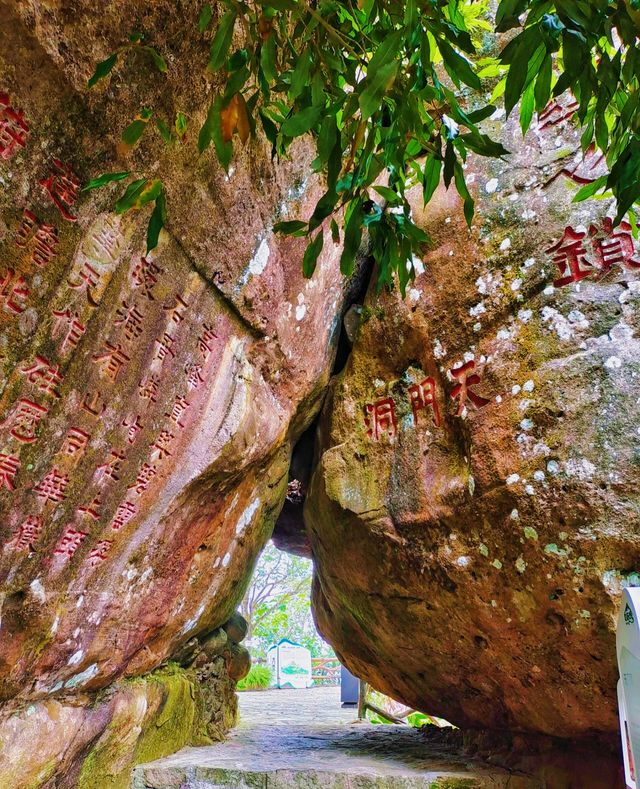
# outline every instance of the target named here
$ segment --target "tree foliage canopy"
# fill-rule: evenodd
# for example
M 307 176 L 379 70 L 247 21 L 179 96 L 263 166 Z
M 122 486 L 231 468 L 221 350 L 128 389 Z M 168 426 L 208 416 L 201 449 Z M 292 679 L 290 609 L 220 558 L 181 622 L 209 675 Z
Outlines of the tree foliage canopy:
M 481 130 L 481 122 L 493 113 L 502 97 L 508 115 L 518 104 L 523 132 L 551 99 L 570 90 L 578 103 L 577 120 L 583 125 L 582 150 L 595 146 L 605 153 L 610 173 L 579 193 L 581 200 L 600 190 L 612 192 L 618 203 L 617 222 L 629 211 L 635 228 L 633 205 L 640 200 L 640 54 L 637 47 L 640 28 L 640 0 L 500 0 L 495 13 L 487 0 L 224 0 L 215 8 L 204 2 L 194 35 L 210 46 L 209 70 L 221 73 L 223 87 L 214 98 L 197 140 L 202 155 L 212 144 L 221 164 L 228 169 L 236 146 L 261 129 L 271 143 L 274 157 L 285 156 L 294 139 L 311 134 L 318 152 L 312 168 L 324 174 L 327 188 L 310 217 L 276 223 L 275 231 L 309 238 L 303 264 L 305 275 L 312 276 L 327 233 L 342 245 L 341 270 L 351 275 L 364 231 L 368 232 L 371 252 L 378 266 L 378 286 L 391 286 L 395 275 L 403 292 L 414 273 L 412 258 L 429 239 L 414 223 L 405 192 L 420 183 L 426 205 L 441 181 L 459 192 L 469 224 L 475 207 L 465 181 L 464 164 L 469 152 L 490 157 L 506 157 L 509 151 Z M 116 205 L 119 212 L 154 203 L 148 234 L 148 249 L 155 247 L 167 213 L 161 180 L 142 177 L 131 182 Z M 131 36 L 129 44 L 98 65 L 88 87 L 105 78 L 130 46 L 142 47 L 158 71 L 166 71 L 166 60 L 139 36 Z M 122 131 L 125 145 L 137 145 L 153 113 L 146 109 Z M 172 127 L 157 119 L 157 130 L 169 144 L 184 135 L 187 118 L 179 112 Z M 113 173 L 98 177 L 86 188 L 96 188 L 131 174 Z

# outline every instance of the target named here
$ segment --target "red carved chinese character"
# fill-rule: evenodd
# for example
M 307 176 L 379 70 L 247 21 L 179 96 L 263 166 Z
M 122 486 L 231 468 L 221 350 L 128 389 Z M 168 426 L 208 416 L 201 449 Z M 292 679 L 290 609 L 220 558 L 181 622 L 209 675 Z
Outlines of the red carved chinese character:
M 409 387 L 409 391 L 414 421 L 414 425 L 418 426 L 418 415 L 421 410 L 425 410 L 429 406 L 431 407 L 434 426 L 440 426 L 441 420 L 436 395 L 436 383 L 434 377 L 427 377 L 421 382 L 413 385 Z
M 145 462 L 140 469 L 136 481 L 131 485 L 127 489 L 134 490 L 139 494 L 142 494 L 148 487 L 152 478 L 157 475 L 157 469 L 153 466 Z
M 78 218 L 72 214 L 70 210 L 76 203 L 80 189 L 80 182 L 71 169 L 69 165 L 65 164 L 58 159 L 54 159 L 53 162 L 55 172 L 47 178 L 40 181 L 40 185 L 45 189 L 65 220 L 75 222 Z
M 585 257 L 586 253 L 582 239 L 587 233 L 575 231 L 572 227 L 567 226 L 564 231 L 563 236 L 556 244 L 546 250 L 547 253 L 553 253 L 553 259 L 562 276 L 554 281 L 554 286 L 559 287 L 582 280 L 595 272 Z M 581 268 L 585 265 L 589 268 Z
M 83 451 L 86 447 L 91 436 L 86 432 L 78 428 L 72 427 L 68 430 L 61 452 L 73 456 Z
M 110 216 L 107 221 L 101 224 L 98 229 L 91 234 L 90 238 L 94 245 L 106 254 L 107 258 L 112 262 L 117 259 L 122 240 L 122 236 L 117 226 L 113 224 L 113 220 Z
M 111 529 L 117 531 L 125 525 L 130 522 L 136 513 L 136 507 L 134 503 L 129 501 L 125 501 L 120 503 L 117 509 L 111 524 Z
M 36 234 L 36 245 L 32 257 L 33 261 L 40 267 L 46 266 L 56 254 L 58 241 L 59 242 L 57 229 L 52 225 L 43 223 Z
M 88 302 L 93 306 L 98 306 L 98 302 L 91 290 L 98 286 L 100 276 L 96 270 L 92 267 L 88 261 L 84 261 L 77 275 L 77 281 L 73 282 L 70 276 L 66 281 L 70 287 L 77 290 L 86 289 Z
M 100 392 L 95 393 L 92 397 L 90 392 L 87 392 L 84 396 L 81 406 L 83 410 L 95 417 L 100 417 L 106 408 L 106 404 L 104 402 L 100 408 Z
M 154 450 L 151 455 L 152 460 L 160 460 L 172 454 L 168 448 L 175 437 L 169 430 L 162 430 L 156 440 L 150 447 Z
M 1 453 L 0 454 L 0 489 L 4 487 L 11 491 L 15 490 L 15 478 L 18 472 L 20 465 L 20 460 L 17 456 Z
M 547 128 L 558 125 L 562 122 L 571 118 L 575 114 L 580 104 L 574 100 L 570 102 L 564 107 L 555 100 L 548 104 L 544 111 L 538 117 L 538 129 L 541 131 Z
M 376 440 L 378 440 L 382 432 L 386 432 L 391 437 L 395 436 L 397 427 L 395 412 L 395 404 L 392 398 L 385 398 L 379 400 L 372 404 L 366 404 L 364 408 L 365 414 L 365 423 L 368 428 L 367 436 Z
M 160 377 L 152 375 L 139 382 L 139 396 L 144 399 L 148 399 L 152 402 L 156 403 L 160 382 Z
M 4 93 L 0 93 L 0 157 L 8 161 L 15 153 L 19 146 L 25 148 L 27 138 L 29 131 L 29 127 L 25 120 L 23 111 L 14 109 L 11 105 L 9 96 Z
M 151 291 L 158 280 L 157 275 L 163 272 L 154 262 L 143 257 L 133 270 L 132 277 L 135 286 L 141 289 L 143 293 L 152 302 L 154 298 Z
M 69 526 L 56 546 L 54 550 L 54 554 L 64 555 L 70 559 L 84 541 L 88 535 L 88 532 L 84 532 L 73 527 Z
M 142 430 L 144 426 L 140 421 L 140 417 L 136 416 L 134 420 L 127 419 L 123 420 L 122 425 L 127 428 L 127 439 L 129 443 L 133 444 L 135 441 L 138 433 Z
M 30 239 L 35 233 L 36 245 L 32 257 L 33 260 L 38 266 L 43 267 L 47 265 L 55 255 L 58 242 L 58 231 L 54 226 L 46 223 L 42 223 L 36 215 L 31 211 L 27 209 L 23 209 L 22 221 L 16 237 L 16 244 L 20 247 L 25 247 Z
M 26 375 L 29 382 L 30 383 L 46 394 L 59 398 L 60 396 L 55 387 L 63 383 L 63 377 L 59 372 L 59 365 L 51 365 L 47 359 L 37 354 L 35 361 L 32 365 L 21 370 L 22 374 Z
M 37 440 L 36 432 L 42 419 L 48 412 L 48 408 L 25 398 L 21 398 L 17 403 L 14 411 L 8 422 L 13 425 L 9 434 L 23 443 L 33 443 Z
M 133 340 L 140 336 L 143 330 L 143 315 L 135 304 L 130 306 L 124 299 L 121 306 L 116 313 L 118 320 L 115 320 L 115 325 L 122 325 L 124 334 L 127 340 Z
M 87 505 L 77 508 L 76 512 L 82 515 L 89 517 L 95 521 L 99 520 L 100 517 L 99 508 L 102 504 L 98 495 Z
M 635 250 L 630 225 L 626 222 L 622 222 L 617 229 L 613 229 L 613 220 L 607 216 L 603 221 L 603 228 L 604 238 L 594 238 L 592 245 L 601 269 L 605 272 L 610 270 L 615 265 L 625 266 L 629 268 L 640 268 L 640 259 L 635 258 Z M 592 224 L 589 229 L 589 234 L 592 238 L 598 235 L 598 228 Z
M 15 314 L 20 314 L 24 312 L 26 308 L 25 302 L 29 295 L 30 290 L 26 285 L 26 280 L 22 275 L 16 274 L 13 268 L 8 268 L 5 273 L 0 278 L 0 301 L 4 302 L 5 309 Z
M 66 336 L 61 345 L 62 352 L 67 344 L 74 349 L 86 330 L 86 326 L 80 322 L 78 312 L 72 313 L 70 309 L 62 311 L 53 310 L 53 314 L 56 319 L 56 324 L 55 328 L 57 332 L 60 325 L 64 324 L 68 327 Z
M 110 540 L 100 540 L 89 554 L 88 560 L 91 565 L 95 566 L 106 559 L 108 553 L 112 546 L 113 542 Z
M 7 545 L 17 551 L 27 551 L 31 552 L 35 550 L 34 545 L 37 541 L 41 533 L 43 525 L 42 519 L 36 516 L 28 516 L 19 527 L 13 538 Z
M 471 360 L 458 367 L 450 370 L 451 376 L 460 382 L 452 387 L 450 394 L 451 399 L 461 398 L 456 415 L 460 417 L 465 409 L 465 405 L 467 397 L 477 410 L 490 403 L 489 399 L 485 398 L 473 391 L 470 387 L 481 383 L 481 377 L 476 373 L 471 372 L 475 369 L 475 361 Z
M 158 347 L 157 348 L 154 358 L 163 362 L 168 355 L 175 359 L 175 352 L 171 349 L 175 341 L 175 338 L 165 332 L 161 338 L 154 340 Z
M 172 305 L 164 305 L 163 309 L 170 312 L 170 319 L 177 324 L 181 322 L 184 318 L 188 305 L 180 295 L 176 294 L 175 299 L 175 303 Z
M 197 390 L 204 381 L 202 374 L 203 369 L 201 364 L 190 363 L 185 366 L 185 371 L 187 379 L 187 385 L 190 390 Z
M 174 403 L 170 412 L 164 414 L 169 418 L 177 425 L 181 428 L 186 427 L 180 420 L 183 414 L 190 404 L 183 396 L 176 396 Z
M 40 224 L 40 221 L 36 214 L 25 208 L 23 210 L 21 224 L 16 235 L 16 244 L 20 247 L 25 247 L 30 238 L 33 236 L 37 228 Z
M 213 340 L 217 338 L 217 336 L 210 327 L 203 323 L 203 332 L 198 339 L 199 348 L 206 362 L 210 354 L 214 348 Z
M 130 357 L 125 353 L 120 344 L 114 345 L 106 340 L 105 345 L 105 351 L 99 354 L 94 355 L 93 359 L 101 363 L 104 371 L 111 380 L 115 382 L 119 373 L 126 362 L 130 361 Z
M 109 480 L 119 481 L 119 473 L 121 470 L 121 466 L 125 459 L 125 454 L 112 449 L 108 460 L 97 467 L 94 476 L 98 479 L 98 484 L 102 484 Z
M 44 479 L 33 489 L 37 496 L 47 501 L 58 503 L 66 498 L 66 492 L 69 482 L 68 476 L 61 474 L 55 467 L 45 475 Z

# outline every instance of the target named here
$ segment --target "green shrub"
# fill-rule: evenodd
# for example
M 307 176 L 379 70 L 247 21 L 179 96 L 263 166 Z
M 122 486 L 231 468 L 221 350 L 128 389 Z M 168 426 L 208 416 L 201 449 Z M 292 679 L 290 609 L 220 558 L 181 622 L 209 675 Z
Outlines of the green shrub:
M 270 685 L 272 676 L 271 671 L 267 666 L 259 665 L 253 665 L 246 677 L 237 683 L 237 690 L 262 690 L 267 689 Z

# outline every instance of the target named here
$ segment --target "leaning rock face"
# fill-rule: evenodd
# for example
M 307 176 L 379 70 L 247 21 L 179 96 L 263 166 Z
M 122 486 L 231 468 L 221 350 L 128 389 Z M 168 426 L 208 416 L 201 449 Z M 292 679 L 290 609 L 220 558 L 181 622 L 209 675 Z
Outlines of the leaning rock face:
M 206 65 L 208 44 L 185 53 L 184 29 L 196 29 L 197 8 L 188 2 L 176 17 L 175 4 L 106 4 L 97 15 L 93 3 L 1 4 L 0 150 L 2 263 L 0 270 L 1 379 L 0 402 L 0 495 L 3 598 L 0 670 L 3 700 L 23 702 L 97 690 L 123 674 L 137 676 L 157 666 L 194 635 L 225 623 L 242 595 L 255 558 L 268 537 L 285 493 L 291 443 L 312 420 L 330 367 L 343 292 L 336 251 L 329 248 L 314 280 L 305 281 L 300 270 L 304 243 L 275 237 L 270 230 L 275 219 L 309 213 L 322 188 L 308 176 L 309 150 L 298 150 L 297 167 L 272 165 L 269 149 L 258 140 L 239 152 L 227 177 L 211 152 L 197 156 L 197 132 L 213 96 L 213 86 L 192 76 Z M 80 187 L 99 173 L 125 170 L 162 177 L 167 192 L 168 222 L 157 249 L 145 257 L 146 211 L 120 217 L 111 212 L 120 189 L 83 193 Z M 142 100 L 171 120 L 179 108 L 191 118 L 186 140 L 168 148 L 150 125 L 145 146 L 114 156 L 122 129 L 139 111 Z M 141 24 L 171 64 L 166 83 L 141 56 L 126 55 L 112 77 L 86 96 L 86 80 L 95 66 Z M 140 96 L 138 83 L 150 85 L 151 96 Z
M 638 404 L 640 395 L 640 343 L 637 338 L 640 291 L 640 248 L 626 226 L 611 231 L 609 201 L 571 204 L 573 180 L 596 179 L 600 165 L 591 158 L 580 166 L 574 157 L 578 135 L 570 124 L 571 108 L 550 107 L 523 145 L 516 126 L 507 126 L 505 145 L 516 152 L 506 165 L 470 161 L 467 171 L 479 198 L 472 232 L 466 230 L 457 196 L 442 191 L 424 213 L 417 193 L 414 214 L 435 242 L 405 300 L 397 293 L 369 296 L 350 362 L 335 384 L 324 414 L 321 455 L 305 510 L 316 563 L 314 602 L 319 627 L 355 673 L 396 698 L 467 727 L 521 729 L 568 737 L 616 729 L 614 621 L 621 583 L 638 578 Z

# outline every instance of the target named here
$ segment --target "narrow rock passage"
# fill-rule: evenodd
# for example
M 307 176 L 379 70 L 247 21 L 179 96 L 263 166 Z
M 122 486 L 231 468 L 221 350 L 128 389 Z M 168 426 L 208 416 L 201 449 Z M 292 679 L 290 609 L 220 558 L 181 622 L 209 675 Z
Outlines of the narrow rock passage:
M 315 688 L 307 690 L 283 690 L 240 694 L 241 723 L 226 742 L 208 747 L 186 748 L 172 756 L 146 765 L 140 765 L 134 770 L 133 789 L 283 789 L 287 788 L 374 789 L 425 789 L 429 787 L 478 789 L 486 787 L 508 787 L 512 789 L 532 789 L 538 785 L 535 781 L 515 776 L 504 770 L 476 764 L 442 746 L 427 742 L 417 730 L 406 727 L 378 726 L 357 722 L 355 710 L 340 708 L 339 688 Z

